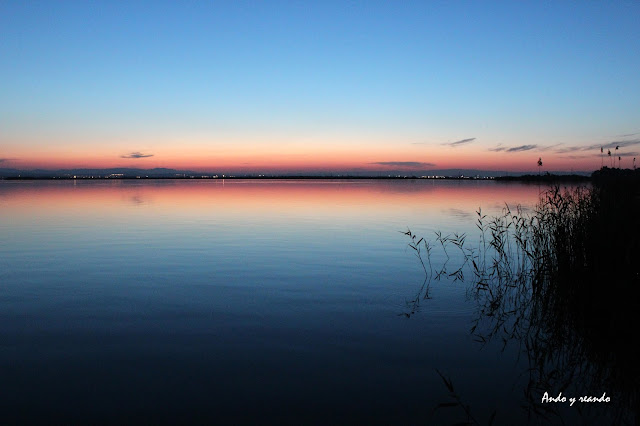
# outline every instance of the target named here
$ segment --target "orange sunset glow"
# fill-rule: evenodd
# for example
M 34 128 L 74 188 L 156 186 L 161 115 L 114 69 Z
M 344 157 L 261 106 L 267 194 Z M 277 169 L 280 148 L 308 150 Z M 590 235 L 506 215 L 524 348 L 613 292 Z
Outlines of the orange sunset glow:
M 62 169 L 85 168 L 103 169 L 116 168 L 135 168 L 146 169 L 159 167 L 202 172 L 227 173 L 271 173 L 298 172 L 302 173 L 325 172 L 348 173 L 352 171 L 372 171 L 398 170 L 408 172 L 424 172 L 442 169 L 467 169 L 517 171 L 529 172 L 537 171 L 536 162 L 539 156 L 544 159 L 544 170 L 576 170 L 585 171 L 599 168 L 603 159 L 595 152 L 580 159 L 569 162 L 553 153 L 532 151 L 514 153 L 490 152 L 476 148 L 452 148 L 444 146 L 428 147 L 421 145 L 410 145 L 399 148 L 361 146 L 354 148 L 345 143 L 343 147 L 317 148 L 299 146 L 286 148 L 268 147 L 224 149 L 217 152 L 211 148 L 199 153 L 197 149 L 178 149 L 162 148 L 136 152 L 147 156 L 139 158 L 123 158 L 127 153 L 119 155 L 106 151 L 99 155 L 95 153 L 53 151 L 30 153 L 20 149 L 8 154 L 16 160 L 6 161 L 4 165 L 27 169 Z

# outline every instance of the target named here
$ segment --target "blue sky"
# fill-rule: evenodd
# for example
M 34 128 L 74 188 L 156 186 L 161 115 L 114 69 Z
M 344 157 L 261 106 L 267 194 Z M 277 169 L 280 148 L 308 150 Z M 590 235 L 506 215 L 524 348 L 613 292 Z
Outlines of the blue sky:
M 188 2 L 5 2 L 0 3 L 0 155 L 2 166 L 84 165 L 135 165 L 122 158 L 135 151 L 149 156 L 135 159 L 137 166 L 241 167 L 262 169 L 296 167 L 355 168 L 376 162 L 424 162 L 439 167 L 535 167 L 528 157 L 544 156 L 553 168 L 599 168 L 599 154 L 581 148 L 628 140 L 625 156 L 640 150 L 640 54 L 640 2 Z M 534 145 L 525 154 L 506 149 Z M 452 149 L 447 143 L 474 139 Z

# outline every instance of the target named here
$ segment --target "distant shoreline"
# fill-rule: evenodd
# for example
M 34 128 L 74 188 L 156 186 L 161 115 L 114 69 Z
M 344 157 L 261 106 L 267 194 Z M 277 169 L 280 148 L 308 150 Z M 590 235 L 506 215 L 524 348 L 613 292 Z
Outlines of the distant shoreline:
M 497 178 L 493 177 L 478 177 L 428 176 L 324 176 L 302 175 L 288 175 L 286 176 L 122 176 L 116 177 L 94 176 L 78 176 L 74 177 L 64 176 L 18 176 L 0 177 L 0 180 L 419 180 L 437 180 L 493 180 Z
M 494 180 L 505 181 L 534 182 L 578 182 L 589 181 L 593 178 L 591 176 L 579 175 L 575 174 L 563 175 L 545 174 L 543 175 L 533 175 L 511 176 L 505 176 L 495 177 Z
M 399 176 L 359 176 L 345 175 L 341 176 L 311 175 L 282 175 L 270 176 L 240 175 L 236 176 L 204 175 L 162 176 L 112 176 L 79 175 L 71 176 L 8 176 L 0 177 L 0 180 L 22 181 L 45 180 L 160 180 L 491 180 L 509 182 L 580 182 L 592 180 L 590 176 L 572 174 L 566 175 L 546 174 L 544 175 L 498 176 L 494 177 L 488 176 L 417 176 L 413 175 Z

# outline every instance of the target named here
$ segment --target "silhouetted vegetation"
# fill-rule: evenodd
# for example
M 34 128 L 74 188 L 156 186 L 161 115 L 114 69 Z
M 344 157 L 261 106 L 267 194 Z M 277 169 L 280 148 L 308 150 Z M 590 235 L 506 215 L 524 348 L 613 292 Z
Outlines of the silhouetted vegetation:
M 596 407 L 582 404 L 574 410 L 585 410 L 585 423 L 637 424 L 640 405 L 640 351 L 634 341 L 640 322 L 640 267 L 640 171 L 604 168 L 593 174 L 593 186 L 562 190 L 556 186 L 544 192 L 534 212 L 526 215 L 519 207 L 513 211 L 507 206 L 500 217 L 488 218 L 478 210 L 477 224 L 480 236 L 477 246 L 469 243 L 465 235 L 436 235 L 435 244 L 406 231 L 411 240 L 409 245 L 421 259 L 426 276 L 421 292 L 413 301 L 407 316 L 416 312 L 419 301 L 429 297 L 431 283 L 444 277 L 471 282 L 470 292 L 477 302 L 478 314 L 471 330 L 477 341 L 483 344 L 497 340 L 505 346 L 516 341 L 528 359 L 528 383 L 525 390 L 526 410 L 530 420 L 550 420 L 560 415 L 559 404 L 541 404 L 542 394 L 599 395 L 606 391 L 612 402 Z M 436 248 L 444 251 L 446 261 L 434 271 L 431 258 Z M 469 406 L 465 410 L 468 422 Z

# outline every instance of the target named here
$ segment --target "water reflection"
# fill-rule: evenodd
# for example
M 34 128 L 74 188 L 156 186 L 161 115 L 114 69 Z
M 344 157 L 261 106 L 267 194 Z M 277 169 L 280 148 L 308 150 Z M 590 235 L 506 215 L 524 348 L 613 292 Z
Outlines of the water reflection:
M 473 377 L 461 385 L 476 404 L 489 406 L 496 397 L 512 402 L 504 388 L 513 375 L 491 353 L 469 351 L 468 325 L 474 311 L 459 288 L 436 289 L 428 311 L 407 321 L 397 314 L 421 273 L 413 268 L 414 260 L 401 249 L 403 229 L 473 229 L 467 217 L 448 215 L 448 209 L 474 211 L 506 200 L 532 204 L 537 198 L 537 189 L 493 182 L 367 181 L 129 181 L 26 182 L 0 181 L 0 372 L 0 424 L 27 423 L 47 414 L 52 423 L 138 422 L 311 423 L 360 423 L 411 424 L 428 422 L 428 410 L 441 394 L 441 384 L 433 368 L 454 369 Z M 492 380 L 491 392 L 476 385 Z
M 479 345 L 503 351 L 514 345 L 526 359 L 526 368 L 513 386 L 524 390 L 523 417 L 535 423 L 637 424 L 640 399 L 640 351 L 633 341 L 633 334 L 640 324 L 637 313 L 640 279 L 634 259 L 640 258 L 639 244 L 635 238 L 611 237 L 609 225 L 614 219 L 624 229 L 637 231 L 638 225 L 634 212 L 640 211 L 637 201 L 618 186 L 598 185 L 591 191 L 579 189 L 563 193 L 556 188 L 544 193 L 534 213 L 506 209 L 502 215 L 492 218 L 478 212 L 479 245 L 466 243 L 466 235 L 437 235 L 429 242 L 408 231 L 409 245 L 425 271 L 425 280 L 404 315 L 411 318 L 429 298 L 431 285 L 438 280 L 442 286 L 454 281 L 466 282 L 477 309 L 471 332 Z M 459 408 L 467 421 L 478 423 L 454 389 L 451 379 L 443 373 L 442 380 L 453 398 L 441 406 Z M 434 265 L 431 259 L 438 250 L 445 253 L 445 261 Z

